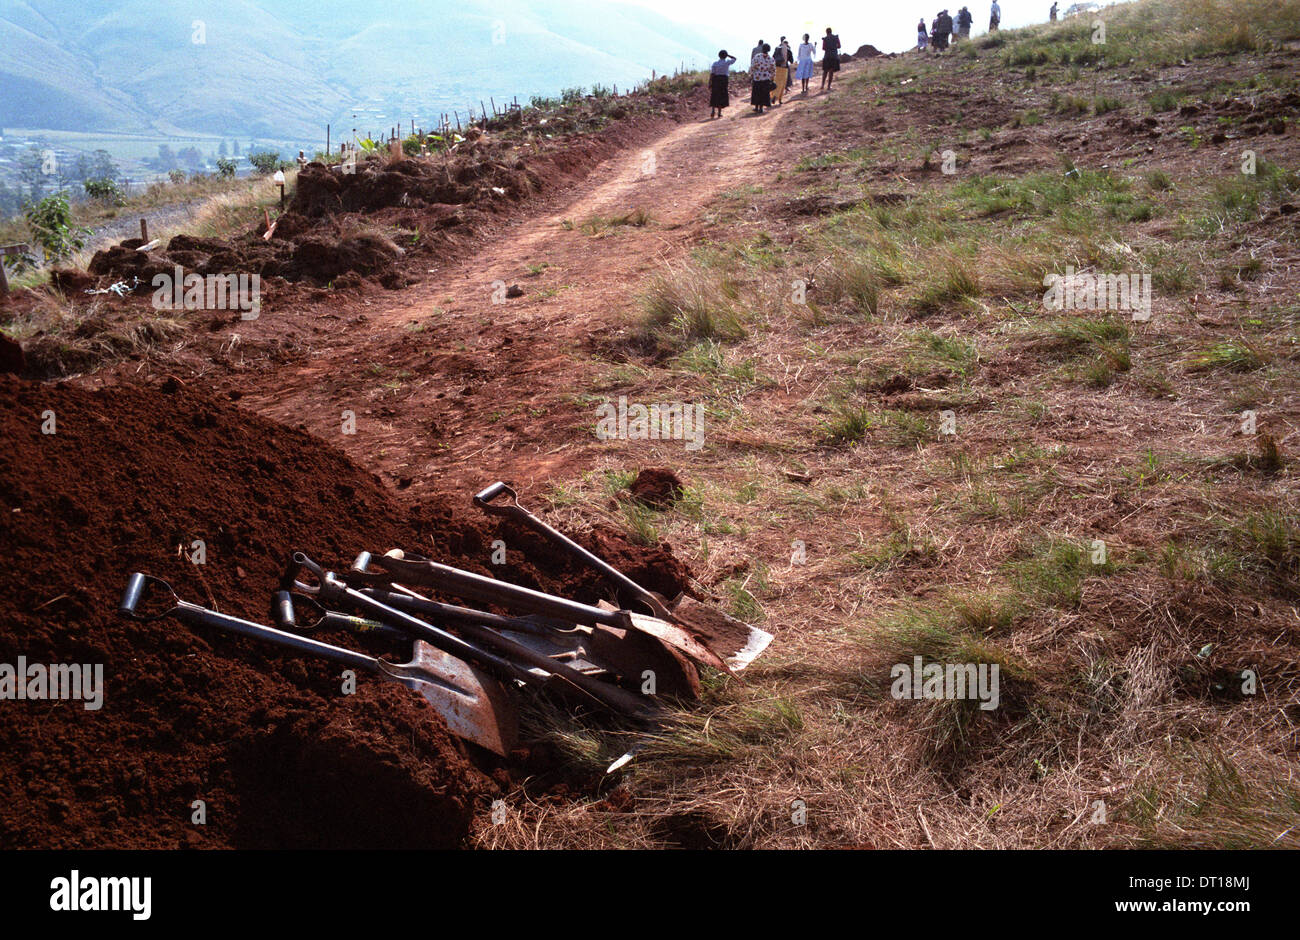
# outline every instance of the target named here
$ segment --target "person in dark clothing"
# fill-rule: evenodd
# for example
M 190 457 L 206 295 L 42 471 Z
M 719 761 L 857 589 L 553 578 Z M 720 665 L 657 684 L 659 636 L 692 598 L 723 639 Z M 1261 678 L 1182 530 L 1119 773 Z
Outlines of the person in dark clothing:
M 793 49 L 787 39 L 783 36 L 780 41 L 780 46 L 784 49 L 787 68 L 787 78 L 786 89 L 793 87 L 794 74 L 796 66 L 795 54 Z
M 774 85 L 771 96 L 771 103 L 775 106 L 781 105 L 788 83 L 788 77 L 790 70 L 789 50 L 787 45 L 782 40 L 773 51 L 774 71 L 773 81 Z
M 719 51 L 719 59 L 711 66 L 710 83 L 710 105 L 711 111 L 710 118 L 721 117 L 724 109 L 729 106 L 729 73 L 731 65 L 735 63 L 736 57 L 728 55 L 726 49 Z
M 775 72 L 775 63 L 770 53 L 771 49 L 770 45 L 764 44 L 757 55 L 751 61 L 750 72 L 752 84 L 751 91 L 751 103 L 756 113 L 762 114 L 764 109 L 771 106 L 771 92 L 774 84 L 773 79 Z
M 933 34 L 933 41 L 936 51 L 942 52 L 947 49 L 949 40 L 953 29 L 953 21 L 946 9 L 939 13 L 935 20 Z
M 1055 1 L 1051 7 L 1049 11 L 1049 18 L 1051 22 L 1057 21 L 1058 5 Z
M 823 67 L 822 90 L 829 90 L 833 84 L 834 74 L 840 70 L 839 52 L 840 48 L 840 39 L 829 26 L 822 41 L 823 57 Z
M 973 23 L 973 17 L 967 7 L 963 6 L 959 12 L 957 18 L 957 31 L 959 36 L 964 39 L 969 39 L 971 30 Z

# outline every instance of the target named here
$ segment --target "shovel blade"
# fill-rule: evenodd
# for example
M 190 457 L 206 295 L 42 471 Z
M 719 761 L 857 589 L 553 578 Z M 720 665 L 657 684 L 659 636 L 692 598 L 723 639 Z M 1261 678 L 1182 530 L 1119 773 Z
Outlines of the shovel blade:
M 421 694 L 442 717 L 452 733 L 505 757 L 516 745 L 518 738 L 518 712 L 515 702 L 501 682 L 492 676 L 422 641 L 415 641 L 412 661 L 404 666 L 393 666 L 389 671 L 392 677 Z
M 773 639 L 772 634 L 738 620 L 712 607 L 701 603 L 686 595 L 681 595 L 669 605 L 674 618 L 698 640 L 723 659 L 730 671 L 739 673 L 763 652 Z

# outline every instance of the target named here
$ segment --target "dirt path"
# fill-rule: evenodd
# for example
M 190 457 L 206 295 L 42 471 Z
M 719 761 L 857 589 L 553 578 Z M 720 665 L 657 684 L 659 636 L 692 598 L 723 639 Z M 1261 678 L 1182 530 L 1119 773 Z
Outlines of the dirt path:
M 475 254 L 431 270 L 425 282 L 343 313 L 320 311 L 308 364 L 265 374 L 249 387 L 246 374 L 240 382 L 245 406 L 338 443 L 362 464 L 405 486 L 461 487 L 496 476 L 525 486 L 554 475 L 594 444 L 594 407 L 576 401 L 594 377 L 589 351 L 591 341 L 617 329 L 636 304 L 635 285 L 665 262 L 680 258 L 707 225 L 704 208 L 721 194 L 744 185 L 760 185 L 780 169 L 771 152 L 785 116 L 816 101 L 796 98 L 760 118 L 738 100 L 726 119 L 682 125 L 649 146 L 620 155 L 595 171 L 561 208 L 521 219 L 496 239 L 484 242 Z M 587 219 L 622 215 L 639 208 L 651 214 L 650 224 L 610 226 L 593 234 L 582 227 Z M 524 296 L 503 300 L 504 284 L 523 287 Z M 355 413 L 355 434 L 343 434 L 345 410 Z

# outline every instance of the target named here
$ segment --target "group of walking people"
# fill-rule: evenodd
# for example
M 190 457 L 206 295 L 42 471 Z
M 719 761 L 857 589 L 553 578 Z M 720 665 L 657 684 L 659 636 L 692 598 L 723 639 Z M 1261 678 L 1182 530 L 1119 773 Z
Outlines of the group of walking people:
M 955 18 L 945 9 L 940 11 L 933 19 L 928 30 L 923 17 L 919 20 L 917 28 L 917 51 L 924 53 L 929 46 L 937 52 L 944 52 L 948 47 L 950 42 L 955 42 L 959 39 L 969 39 L 973 22 L 973 17 L 968 8 L 963 6 L 958 12 Z M 997 0 L 991 3 L 989 32 L 999 30 L 1001 10 Z
M 751 52 L 749 67 L 751 86 L 750 102 L 754 112 L 761 114 L 768 108 L 782 104 L 787 90 L 793 87 L 795 79 L 801 81 L 801 94 L 808 95 L 810 80 L 814 77 L 816 47 L 810 40 L 810 34 L 804 34 L 796 51 L 783 35 L 775 48 L 761 39 Z M 724 49 L 710 68 L 710 118 L 721 117 L 724 109 L 730 105 L 729 69 L 738 60 Z M 821 40 L 822 90 L 828 90 L 832 87 L 835 74 L 840 70 L 840 39 L 829 26 Z

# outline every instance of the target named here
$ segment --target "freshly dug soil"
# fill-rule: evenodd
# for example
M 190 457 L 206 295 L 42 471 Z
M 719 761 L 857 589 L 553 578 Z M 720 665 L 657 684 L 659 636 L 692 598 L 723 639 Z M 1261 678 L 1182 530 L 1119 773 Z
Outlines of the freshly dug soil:
M 485 810 L 497 786 L 481 769 L 496 762 L 450 735 L 442 721 L 417 694 L 363 675 L 354 695 L 343 695 L 337 666 L 281 654 L 275 647 L 165 620 L 142 625 L 114 615 L 128 573 L 138 570 L 163 578 L 186 600 L 261 622 L 288 552 L 301 548 L 329 567 L 345 567 L 359 550 L 402 546 L 469 569 L 592 602 L 607 593 L 598 577 L 553 555 L 511 552 L 509 566 L 490 566 L 494 522 L 441 501 L 406 506 L 328 445 L 169 380 L 161 387 L 118 387 L 94 391 L 0 376 L 0 421 L 6 446 L 0 456 L 0 535 L 7 557 L 0 575 L 0 662 L 104 664 L 104 705 L 91 712 L 80 702 L 0 701 L 0 847 L 198 847 L 455 846 L 462 840 L 474 813 Z M 635 577 L 658 571 L 661 591 L 681 590 L 687 573 L 664 549 L 618 548 L 611 539 L 609 548 Z M 182 556 L 197 538 L 205 542 L 206 564 L 196 565 Z M 206 802 L 207 825 L 191 823 L 195 799 Z
M 476 805 L 492 788 L 432 711 L 413 693 L 362 677 L 355 696 L 342 695 L 337 668 L 277 655 L 273 648 L 212 633 L 199 634 L 169 619 L 144 625 L 118 619 L 113 612 L 129 571 L 141 570 L 168 580 L 182 598 L 261 622 L 280 566 L 291 547 L 310 548 L 335 565 L 368 538 L 386 541 L 409 539 L 412 530 L 375 481 L 318 442 L 199 395 L 128 388 L 93 393 L 0 377 L 0 415 L 6 446 L 0 457 L 0 537 L 8 554 L 0 580 L 0 661 L 103 663 L 106 695 L 101 711 L 86 711 L 80 702 L 2 701 L 7 716 L 0 729 L 0 845 L 7 847 L 136 847 L 402 844 L 446 847 L 460 842 Z M 206 564 L 199 566 L 177 556 L 197 538 L 206 542 Z M 207 825 L 191 825 L 192 801 L 206 801 Z M 55 434 L 40 432 L 51 411 Z
M 660 509 L 668 508 L 679 499 L 684 490 L 684 484 L 674 471 L 664 468 L 646 468 L 641 470 L 629 488 L 632 497 L 645 505 Z

